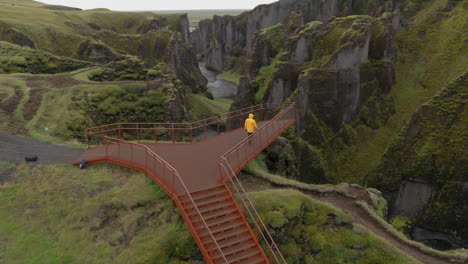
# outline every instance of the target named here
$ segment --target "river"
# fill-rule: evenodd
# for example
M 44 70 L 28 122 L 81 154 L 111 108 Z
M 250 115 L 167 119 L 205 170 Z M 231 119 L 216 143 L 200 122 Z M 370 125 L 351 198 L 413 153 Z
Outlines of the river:
M 208 70 L 205 66 L 199 65 L 200 69 L 203 75 L 207 78 L 208 82 L 207 86 L 213 95 L 214 98 L 229 98 L 234 99 L 234 98 L 237 94 L 238 87 L 236 84 L 226 81 L 219 77 L 219 75 L 215 72 Z

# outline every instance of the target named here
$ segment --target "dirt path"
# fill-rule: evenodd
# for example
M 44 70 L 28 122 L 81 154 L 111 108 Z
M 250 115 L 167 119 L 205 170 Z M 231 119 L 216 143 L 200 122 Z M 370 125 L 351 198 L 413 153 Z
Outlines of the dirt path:
M 0 160 L 15 163 L 19 163 L 24 161 L 25 156 L 32 155 L 38 155 L 38 163 L 51 164 L 70 164 L 80 156 L 85 151 L 82 149 L 77 149 L 41 142 L 37 140 L 22 137 L 3 133 L 0 132 Z
M 374 216 L 370 215 L 369 211 L 357 203 L 360 201 L 364 201 L 368 203 L 370 198 L 365 189 L 352 191 L 353 198 L 336 189 L 332 188 L 328 191 L 316 191 L 285 184 L 280 184 L 277 182 L 266 179 L 263 176 L 255 175 L 257 180 L 250 179 L 247 183 L 249 191 L 254 191 L 256 185 L 261 187 L 258 189 L 265 189 L 266 184 L 271 188 L 287 188 L 297 190 L 317 200 L 328 203 L 346 212 L 351 217 L 352 221 L 366 227 L 377 236 L 388 242 L 408 255 L 423 263 L 433 264 L 452 263 L 468 263 L 466 257 L 446 257 L 435 254 L 422 249 L 410 241 L 403 239 L 390 231 L 385 225 L 377 220 Z
M 421 250 L 407 243 L 387 230 L 363 208 L 356 203 L 356 201 L 343 196 L 334 194 L 326 195 L 318 195 L 309 191 L 299 190 L 303 193 L 323 202 L 329 203 L 343 210 L 350 216 L 353 222 L 363 225 L 376 235 L 398 248 L 410 256 L 424 263 L 436 264 L 441 263 L 451 263 L 445 259 L 440 258 L 421 251 Z

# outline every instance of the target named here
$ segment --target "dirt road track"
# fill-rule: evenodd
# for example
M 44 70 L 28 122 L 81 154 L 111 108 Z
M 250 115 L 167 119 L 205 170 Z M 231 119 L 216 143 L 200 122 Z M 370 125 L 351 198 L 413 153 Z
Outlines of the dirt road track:
M 38 163 L 51 164 L 70 164 L 78 158 L 83 153 L 84 149 L 77 149 L 41 142 L 37 140 L 22 137 L 3 133 L 0 133 L 0 160 L 15 163 L 19 163 L 23 162 L 25 156 L 34 155 L 38 155 Z

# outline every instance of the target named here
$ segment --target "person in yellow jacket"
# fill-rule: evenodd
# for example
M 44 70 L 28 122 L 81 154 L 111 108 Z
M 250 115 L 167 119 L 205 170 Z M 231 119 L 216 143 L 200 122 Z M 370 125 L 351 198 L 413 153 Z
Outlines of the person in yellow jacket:
M 253 114 L 249 114 L 249 118 L 246 119 L 245 122 L 244 126 L 248 134 L 248 136 L 252 135 L 254 132 L 258 127 Z M 249 144 L 251 143 L 249 140 Z

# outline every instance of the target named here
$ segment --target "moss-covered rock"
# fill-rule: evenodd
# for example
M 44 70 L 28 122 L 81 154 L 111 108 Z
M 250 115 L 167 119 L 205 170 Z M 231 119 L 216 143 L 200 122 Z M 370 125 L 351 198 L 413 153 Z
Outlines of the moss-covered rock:
M 47 52 L 26 47 L 22 47 L 8 42 L 0 41 L 0 73 L 55 73 L 75 70 L 81 68 L 88 67 L 92 65 L 90 62 L 71 59 L 71 58 L 56 56 Z
M 420 108 L 413 116 L 410 122 L 398 139 L 390 148 L 374 172 L 370 173 L 368 178 L 369 184 L 383 190 L 386 195 L 394 198 L 391 194 L 397 192 L 402 181 L 406 179 L 417 179 L 425 182 L 432 186 L 432 193 L 428 202 L 424 208 L 413 220 L 413 226 L 423 226 L 430 229 L 456 233 L 456 237 L 461 238 L 466 247 L 468 240 L 468 230 L 465 224 L 468 220 L 468 209 L 465 202 L 467 193 L 465 186 L 467 181 L 468 162 L 466 148 L 468 126 L 467 125 L 466 107 L 468 95 L 468 76 L 464 74 L 453 82 L 430 102 Z M 390 200 L 394 203 L 395 199 Z
M 378 239 L 371 235 L 363 228 L 352 223 L 347 215 L 336 209 L 316 201 L 296 191 L 290 190 L 268 190 L 249 194 L 255 205 L 261 217 L 265 223 L 288 263 L 338 263 L 345 260 L 351 263 L 412 263 L 412 261 L 394 251 Z

